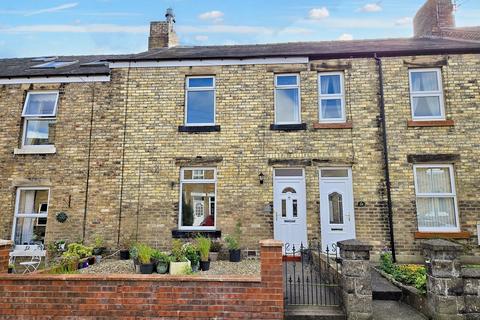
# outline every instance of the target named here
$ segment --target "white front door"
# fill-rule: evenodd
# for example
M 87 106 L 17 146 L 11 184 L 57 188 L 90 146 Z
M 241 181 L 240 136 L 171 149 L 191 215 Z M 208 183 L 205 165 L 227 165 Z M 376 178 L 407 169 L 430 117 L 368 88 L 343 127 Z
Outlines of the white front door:
M 332 251 L 332 245 L 338 241 L 350 239 L 355 239 L 355 220 L 353 200 L 353 193 L 351 168 L 327 168 L 325 169 L 320 169 L 320 205 L 321 235 L 322 249 L 326 251 L 327 247 Z
M 306 210 L 305 180 L 303 174 L 303 169 L 276 169 L 274 181 L 274 239 L 283 241 L 284 245 L 284 252 L 291 252 L 294 245 L 297 252 L 300 248 L 301 244 L 307 248 Z

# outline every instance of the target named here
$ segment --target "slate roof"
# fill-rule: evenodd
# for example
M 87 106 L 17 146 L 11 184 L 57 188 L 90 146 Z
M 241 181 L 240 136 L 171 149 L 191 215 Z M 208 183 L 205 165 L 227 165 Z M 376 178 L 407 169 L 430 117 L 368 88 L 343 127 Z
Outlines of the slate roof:
M 0 59 L 0 78 L 60 76 L 101 75 L 110 75 L 110 69 L 106 65 L 84 66 L 85 63 L 97 61 L 154 61 L 188 59 L 257 58 L 307 56 L 313 59 L 319 59 L 359 57 L 372 57 L 375 52 L 380 56 L 424 55 L 431 54 L 480 53 L 480 42 L 466 41 L 449 39 L 413 38 L 400 38 L 398 39 L 387 39 L 339 41 L 299 42 L 248 45 L 175 47 L 148 51 L 136 54 L 118 55 L 63 56 L 58 57 L 55 61 L 79 61 L 71 65 L 65 67 L 53 69 L 40 69 L 31 67 L 43 63 L 29 58 Z

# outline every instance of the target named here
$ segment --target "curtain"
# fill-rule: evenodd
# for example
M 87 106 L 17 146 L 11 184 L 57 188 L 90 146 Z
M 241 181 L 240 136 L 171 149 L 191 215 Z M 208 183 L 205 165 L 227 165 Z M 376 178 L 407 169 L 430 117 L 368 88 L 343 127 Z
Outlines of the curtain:
M 321 76 L 321 94 L 339 94 L 341 93 L 341 89 L 340 76 L 338 75 L 324 75 L 326 76 Z
M 428 96 L 426 97 L 413 97 L 413 102 L 414 116 L 441 116 L 440 104 L 440 100 L 438 96 Z
M 456 226 L 456 222 L 454 204 L 454 198 L 452 197 L 437 198 L 429 197 L 421 198 L 417 198 L 417 211 L 418 221 L 419 227 L 428 228 L 441 228 L 454 227 Z
M 22 227 L 20 244 L 29 244 L 33 237 L 33 230 L 35 218 L 23 218 L 23 222 Z M 22 191 L 25 192 L 25 204 L 24 209 L 26 210 L 22 213 L 29 214 L 35 213 L 34 202 L 35 204 L 35 190 Z
M 434 71 L 430 71 L 426 72 L 412 72 L 411 76 L 412 82 L 412 91 L 416 92 L 423 91 L 437 91 L 439 90 L 438 85 L 437 73 Z
M 452 192 L 451 187 L 450 175 L 449 168 L 416 168 L 417 179 L 418 193 L 448 193 Z

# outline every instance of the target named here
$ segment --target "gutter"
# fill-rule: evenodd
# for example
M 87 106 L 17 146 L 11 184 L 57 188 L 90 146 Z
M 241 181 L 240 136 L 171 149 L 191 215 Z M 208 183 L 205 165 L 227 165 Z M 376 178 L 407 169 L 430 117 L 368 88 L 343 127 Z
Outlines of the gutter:
M 389 168 L 389 159 L 388 152 L 387 133 L 385 111 L 384 89 L 383 80 L 383 74 L 382 61 L 375 52 L 374 57 L 375 61 L 378 68 L 379 88 L 380 102 L 379 106 L 380 116 L 380 122 L 382 130 L 382 134 L 383 156 L 385 172 L 385 181 L 387 197 L 387 203 L 388 217 L 390 240 L 390 244 L 392 255 L 393 262 L 396 262 L 396 254 L 394 237 L 393 214 L 392 206 L 391 189 L 391 184 Z

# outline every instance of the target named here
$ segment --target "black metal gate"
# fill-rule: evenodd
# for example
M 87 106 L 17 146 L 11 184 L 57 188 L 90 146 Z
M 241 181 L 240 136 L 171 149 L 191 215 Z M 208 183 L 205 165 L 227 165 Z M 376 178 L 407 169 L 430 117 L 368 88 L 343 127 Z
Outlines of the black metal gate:
M 310 244 L 307 248 L 302 245 L 298 249 L 293 245 L 285 244 L 284 263 L 284 282 L 285 286 L 284 293 L 285 305 L 306 305 L 329 306 L 340 306 L 342 302 L 339 281 L 337 249 L 335 245 L 323 251 L 320 244 Z

